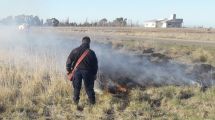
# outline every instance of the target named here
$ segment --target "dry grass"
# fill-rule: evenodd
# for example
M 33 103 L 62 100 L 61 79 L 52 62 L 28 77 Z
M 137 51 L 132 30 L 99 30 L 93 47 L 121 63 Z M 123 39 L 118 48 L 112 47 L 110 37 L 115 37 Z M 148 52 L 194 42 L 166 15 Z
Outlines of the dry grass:
M 209 63 L 213 62 L 214 57 L 209 51 L 202 49 L 198 48 L 200 49 L 196 49 L 192 54 L 192 57 L 194 62 L 211 62 Z
M 112 40 L 111 42 L 113 46 L 113 48 L 120 49 L 124 48 L 122 49 L 129 51 L 135 51 L 141 54 L 145 50 L 153 48 L 155 51 L 166 55 L 170 57 L 175 60 L 186 63 L 203 63 L 212 64 L 214 67 L 215 65 L 215 60 L 214 62 L 215 56 L 215 48 L 212 46 L 203 46 L 188 44 L 184 45 L 170 44 L 160 43 L 156 43 L 152 41 L 148 41 L 132 40 Z
M 71 100 L 73 90 L 71 89 L 70 82 L 66 80 L 65 73 L 63 72 L 56 66 L 58 63 L 55 56 L 48 56 L 45 53 L 39 56 L 32 54 L 24 53 L 18 56 L 14 56 L 17 51 L 9 51 L 2 49 L 0 49 L 0 108 L 0 119 L 7 119 L 26 120 L 30 119 L 65 120 L 67 119 L 74 120 L 78 119 L 83 120 L 129 120 L 133 119 L 142 120 L 149 120 L 153 119 L 162 120 L 176 120 L 187 119 L 192 120 L 215 119 L 215 88 L 213 87 L 209 89 L 205 92 L 201 92 L 199 87 L 193 86 L 174 86 L 152 87 L 144 89 L 140 88 L 134 88 L 127 94 L 121 94 L 113 95 L 106 93 L 101 95 L 97 94 L 97 103 L 94 107 L 87 104 L 87 98 L 85 93 L 82 89 L 80 105 L 84 108 L 83 111 L 78 111 L 75 105 L 72 104 L 72 98 Z M 204 62 L 213 62 L 214 57 L 213 50 L 215 49 L 198 49 L 190 47 L 178 46 L 156 46 L 158 50 L 165 50 L 163 52 L 173 56 L 183 56 L 186 54 L 185 60 L 190 59 L 190 62 L 197 60 Z M 148 43 L 132 40 L 130 41 L 120 41 L 112 44 L 117 48 L 120 47 L 130 50 L 143 50 L 152 46 Z
M 147 38 L 170 39 L 190 40 L 209 41 L 214 41 L 215 39 L 215 31 L 214 29 L 196 28 L 177 28 L 179 29 L 171 28 L 167 29 L 157 28 L 153 28 L 133 27 L 58 27 L 56 28 L 44 27 L 40 29 L 39 30 L 52 31 L 56 31 L 62 33 L 66 33 L 70 34 L 72 33 L 76 33 L 81 34 L 79 33 L 90 34 L 105 35 L 109 35 L 114 36 L 112 35 L 123 36 L 127 36 L 125 35 L 131 36 L 135 36 Z M 35 30 L 37 30 L 39 29 L 37 27 Z
M 154 87 L 145 89 L 137 88 L 132 89 L 128 94 L 124 94 L 112 95 L 107 93 L 102 95 L 97 95 L 97 104 L 94 106 L 89 106 L 87 103 L 86 93 L 82 92 L 81 97 L 81 106 L 84 108 L 83 111 L 77 111 L 76 106 L 72 104 L 71 95 L 72 97 L 72 90 L 70 87 L 70 83 L 65 78 L 64 73 L 53 70 L 54 65 L 47 69 L 43 66 L 40 61 L 41 66 L 32 68 L 25 66 L 28 61 L 9 63 L 4 62 L 7 57 L 1 58 L 0 71 L 0 119 L 18 119 L 22 120 L 33 119 L 61 119 L 59 120 L 68 119 L 82 119 L 91 120 L 100 119 L 104 120 L 117 119 L 121 120 L 140 119 L 177 119 L 215 119 L 215 109 L 215 88 L 211 88 L 204 93 L 200 92 L 200 88 L 194 86 L 192 87 L 187 86 L 187 87 L 166 86 L 157 88 Z M 50 63 L 51 59 L 46 61 Z

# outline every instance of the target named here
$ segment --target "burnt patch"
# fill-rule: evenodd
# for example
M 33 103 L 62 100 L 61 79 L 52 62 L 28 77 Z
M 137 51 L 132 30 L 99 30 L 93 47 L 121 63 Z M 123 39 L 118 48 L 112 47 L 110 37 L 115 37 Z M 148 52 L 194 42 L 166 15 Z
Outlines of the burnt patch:
M 197 64 L 193 66 L 193 72 L 200 73 L 214 71 L 215 69 L 215 67 L 211 66 L 213 65 L 207 64 Z
M 111 51 L 113 50 L 108 51 L 113 57 L 108 56 L 104 56 L 105 60 L 103 62 L 100 67 L 100 77 L 98 81 L 103 81 L 100 84 L 102 89 L 114 94 L 128 90 L 137 87 L 147 87 L 152 86 L 156 87 L 168 85 L 184 86 L 185 85 L 195 85 L 207 87 L 212 86 L 214 79 L 215 81 L 215 76 L 214 67 L 210 65 L 206 64 L 186 64 L 175 61 L 170 57 L 164 54 L 160 53 L 155 53 L 153 47 L 149 49 L 145 49 L 142 53 L 136 53 L 117 51 Z M 125 87 L 120 86 L 126 86 L 126 90 Z
M 163 54 L 159 53 L 152 53 L 150 56 L 150 58 L 151 62 L 160 63 L 165 63 L 169 62 L 169 61 L 171 58 Z
M 116 94 L 112 95 L 112 98 L 111 103 L 115 104 L 115 103 L 119 104 L 119 107 L 117 109 L 120 111 L 124 111 L 126 109 L 130 102 L 129 97 L 130 96 L 126 93 L 119 93 L 121 94 Z
M 160 107 L 161 105 L 161 99 L 154 99 L 150 100 L 150 106 L 155 108 L 156 107 Z
M 177 97 L 179 99 L 188 99 L 192 97 L 193 96 L 195 96 L 193 95 L 195 94 L 190 91 L 180 91 Z
M 2 104 L 0 104 L 0 114 L 5 112 L 6 111 L 6 107 Z
M 144 49 L 143 52 L 143 54 L 150 53 L 154 53 L 155 49 L 153 48 L 147 48 L 149 49 Z

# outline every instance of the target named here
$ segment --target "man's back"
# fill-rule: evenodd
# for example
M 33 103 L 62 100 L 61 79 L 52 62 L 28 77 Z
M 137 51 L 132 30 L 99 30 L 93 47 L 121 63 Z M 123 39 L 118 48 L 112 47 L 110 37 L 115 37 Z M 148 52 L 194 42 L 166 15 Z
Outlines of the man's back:
M 93 75 L 96 75 L 98 67 L 98 63 L 96 55 L 94 51 L 90 49 L 88 44 L 82 44 L 82 45 L 72 50 L 72 51 L 69 56 L 67 60 L 67 67 L 68 69 L 66 70 L 70 70 L 69 69 L 74 67 L 75 65 L 75 64 L 80 57 L 84 52 L 85 50 L 89 49 L 89 53 L 88 54 L 82 61 L 77 68 L 79 69 L 86 70 L 90 71 Z
M 95 104 L 95 98 L 94 85 L 94 81 L 96 78 L 96 76 L 98 68 L 98 63 L 96 55 L 94 51 L 90 49 L 90 39 L 89 37 L 85 37 L 82 39 L 82 43 L 81 46 L 78 47 L 73 50 L 72 51 L 68 57 L 66 64 L 66 67 L 68 74 L 71 73 L 76 63 L 82 55 L 86 50 L 89 50 L 88 54 L 87 54 L 74 71 L 74 76 L 72 82 L 74 90 L 74 94 L 73 99 L 76 104 L 78 104 L 80 97 L 80 92 L 82 83 L 82 79 L 83 79 L 85 87 L 85 89 L 89 99 L 89 101 L 91 104 Z

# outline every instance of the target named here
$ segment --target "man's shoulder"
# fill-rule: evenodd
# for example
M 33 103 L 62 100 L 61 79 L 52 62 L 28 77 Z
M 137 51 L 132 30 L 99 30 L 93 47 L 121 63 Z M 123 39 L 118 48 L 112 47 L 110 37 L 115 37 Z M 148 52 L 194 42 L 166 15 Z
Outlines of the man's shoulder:
M 94 50 L 90 49 L 89 48 L 89 52 L 92 54 L 95 54 Z
M 77 47 L 73 49 L 72 52 L 73 53 L 77 53 L 79 51 L 80 47 Z

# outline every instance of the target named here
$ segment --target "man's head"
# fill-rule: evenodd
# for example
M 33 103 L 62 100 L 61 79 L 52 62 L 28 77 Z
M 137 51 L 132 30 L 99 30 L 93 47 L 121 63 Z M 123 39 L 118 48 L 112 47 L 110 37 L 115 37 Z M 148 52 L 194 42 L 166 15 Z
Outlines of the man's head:
M 90 40 L 91 41 L 89 37 L 87 36 L 86 36 L 82 38 L 82 43 L 85 43 L 90 44 Z

